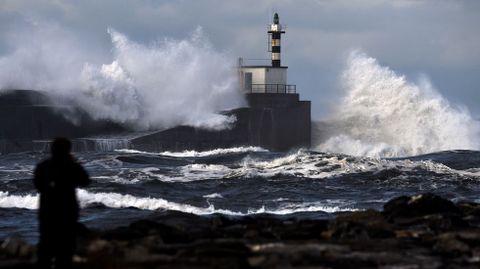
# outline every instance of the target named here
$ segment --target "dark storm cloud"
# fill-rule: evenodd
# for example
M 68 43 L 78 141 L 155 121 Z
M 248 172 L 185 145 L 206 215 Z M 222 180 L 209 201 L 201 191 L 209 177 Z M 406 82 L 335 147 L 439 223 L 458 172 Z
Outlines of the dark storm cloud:
M 479 97 L 477 90 L 480 84 L 480 36 L 478 28 L 480 24 L 480 1 L 400 0 L 309 1 L 305 0 L 250 0 L 236 1 L 214 0 L 188 1 L 119 1 L 115 0 L 99 1 L 90 0 L 82 1 L 28 1 L 9 0 L 0 2 L 0 54 L 6 53 L 10 47 L 5 39 L 11 30 L 37 23 L 53 23 L 78 36 L 90 48 L 100 55 L 109 53 L 111 49 L 110 39 L 106 32 L 107 27 L 112 27 L 139 42 L 146 42 L 163 37 L 184 38 L 198 26 L 202 26 L 215 48 L 250 58 L 268 58 L 265 32 L 273 11 L 279 12 L 282 23 L 287 24 L 287 33 L 284 40 L 284 62 L 290 66 L 289 81 L 298 85 L 303 97 L 313 101 L 314 117 L 318 118 L 325 114 L 338 97 L 338 76 L 343 68 L 346 55 L 353 49 L 361 49 L 385 65 L 414 79 L 421 73 L 428 75 L 436 87 L 448 98 L 459 104 L 464 103 L 476 114 L 480 114 L 480 109 L 476 107 Z

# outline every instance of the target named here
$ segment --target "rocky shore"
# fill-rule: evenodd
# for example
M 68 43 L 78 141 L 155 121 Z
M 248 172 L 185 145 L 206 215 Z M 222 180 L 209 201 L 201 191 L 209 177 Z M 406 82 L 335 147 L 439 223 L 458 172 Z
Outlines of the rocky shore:
M 75 263 L 78 268 L 356 268 L 480 268 L 480 204 L 469 202 L 454 203 L 431 193 L 410 197 L 399 197 L 387 202 L 381 212 L 373 210 L 340 213 L 333 220 L 316 220 L 288 219 L 265 215 L 233 218 L 217 215 L 205 217 L 175 212 L 170 212 L 162 217 L 136 221 L 127 226 L 105 231 L 96 231 L 83 228 L 80 236 Z M 35 247 L 16 239 L 7 239 L 0 243 L 0 268 L 34 268 Z

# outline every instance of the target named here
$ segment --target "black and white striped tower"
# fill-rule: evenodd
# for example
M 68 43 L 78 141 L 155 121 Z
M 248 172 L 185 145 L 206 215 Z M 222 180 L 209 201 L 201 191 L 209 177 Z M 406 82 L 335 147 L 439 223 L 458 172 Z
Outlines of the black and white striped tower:
M 271 42 L 271 51 L 272 67 L 280 67 L 281 65 L 281 34 L 284 34 L 285 32 L 279 22 L 279 17 L 277 13 L 275 13 L 274 16 L 273 20 L 273 24 L 270 25 L 270 29 L 268 32 L 271 37 L 270 44 Z

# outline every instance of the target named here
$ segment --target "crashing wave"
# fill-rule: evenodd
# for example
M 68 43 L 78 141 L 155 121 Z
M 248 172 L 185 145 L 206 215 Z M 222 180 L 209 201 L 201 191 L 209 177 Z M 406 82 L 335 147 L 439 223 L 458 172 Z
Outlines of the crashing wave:
M 342 80 L 346 93 L 334 116 L 328 123 L 331 129 L 331 137 L 316 147 L 316 150 L 348 154 L 358 156 L 383 157 L 391 157 L 410 156 L 453 149 L 479 149 L 480 126 L 478 122 L 474 120 L 466 109 L 454 107 L 442 96 L 433 87 L 427 78 L 416 84 L 409 81 L 403 76 L 399 75 L 387 67 L 379 65 L 377 60 L 362 53 L 355 52 L 350 55 L 348 66 L 343 75 Z
M 80 203 L 83 208 L 93 204 L 101 204 L 107 207 L 114 208 L 123 208 L 132 207 L 145 210 L 168 210 L 179 211 L 199 215 L 208 215 L 217 213 L 226 215 L 241 216 L 256 214 L 273 214 L 282 215 L 303 212 L 324 212 L 331 213 L 339 211 L 351 211 L 356 209 L 346 207 L 325 205 L 320 202 L 297 204 L 286 204 L 274 209 L 266 209 L 265 206 L 257 209 L 249 209 L 245 212 L 233 211 L 226 209 L 217 209 L 211 204 L 207 207 L 200 207 L 168 201 L 162 198 L 142 197 L 138 197 L 127 194 L 101 192 L 95 193 L 80 189 L 77 192 Z M 38 195 L 26 194 L 28 195 L 11 195 L 7 192 L 0 192 L 0 208 L 13 208 L 38 209 Z

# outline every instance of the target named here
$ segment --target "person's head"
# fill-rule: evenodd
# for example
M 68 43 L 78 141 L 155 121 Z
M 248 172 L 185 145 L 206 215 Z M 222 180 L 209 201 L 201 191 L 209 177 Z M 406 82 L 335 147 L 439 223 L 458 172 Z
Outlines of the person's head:
M 71 149 L 71 142 L 66 138 L 56 138 L 53 142 L 51 146 L 51 153 L 53 157 L 62 157 L 69 156 Z

